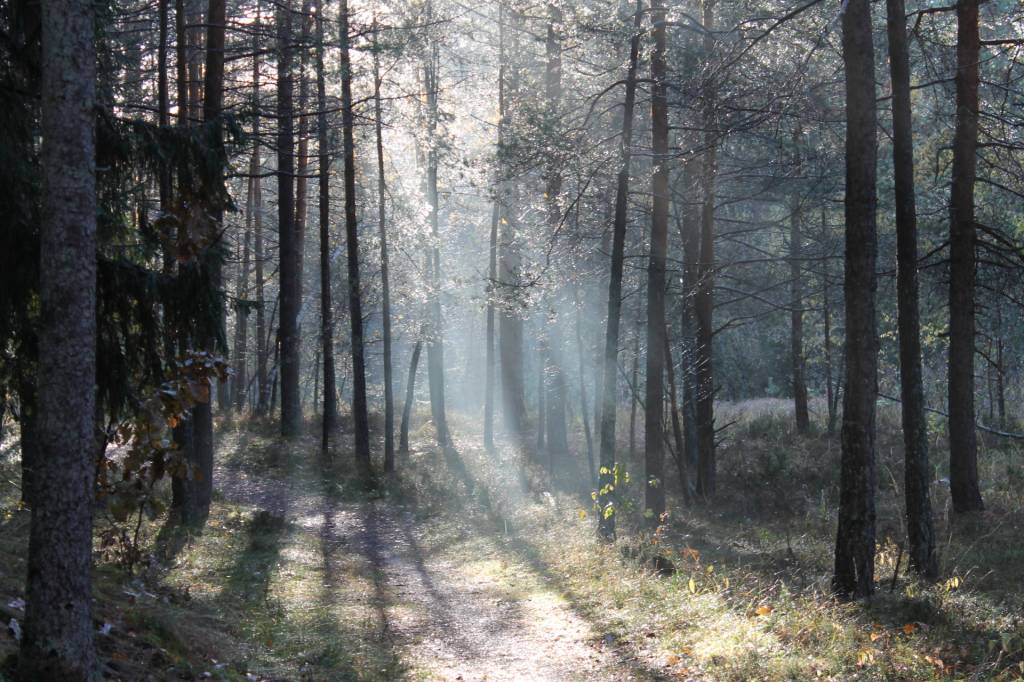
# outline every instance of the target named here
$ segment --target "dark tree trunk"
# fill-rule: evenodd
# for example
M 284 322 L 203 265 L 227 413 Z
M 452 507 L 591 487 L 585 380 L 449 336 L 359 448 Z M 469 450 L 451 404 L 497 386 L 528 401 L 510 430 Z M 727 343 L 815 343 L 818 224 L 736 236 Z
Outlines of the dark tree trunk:
M 683 257 L 683 299 L 681 303 L 680 332 L 683 344 L 682 358 L 683 420 L 685 443 L 685 460 L 689 468 L 691 485 L 695 485 L 700 460 L 699 453 L 700 444 L 697 414 L 698 375 L 697 368 L 698 360 L 696 330 L 696 312 L 695 308 L 698 284 L 700 279 L 700 244 L 699 187 L 697 167 L 701 158 L 696 154 L 690 154 L 682 165 L 681 182 L 683 193 L 679 227 Z
M 368 414 L 366 386 L 362 302 L 360 276 L 359 245 L 355 183 L 354 119 L 351 86 L 352 75 L 349 48 L 349 10 L 347 0 L 341 0 L 339 16 L 340 62 L 342 85 L 342 114 L 345 202 L 346 248 L 347 252 L 349 305 L 353 378 L 352 410 L 355 435 L 355 451 L 357 462 L 368 471 L 371 465 L 370 456 Z
M 670 400 L 671 420 L 674 441 L 676 446 L 673 453 L 679 476 L 681 490 L 686 504 L 692 503 L 693 491 L 688 464 L 686 460 L 686 445 L 681 423 L 677 399 L 677 386 L 668 329 L 664 336 L 664 344 L 665 363 Z
M 703 114 L 703 127 L 705 131 L 705 149 L 703 164 L 703 195 L 701 211 L 701 250 L 697 291 L 695 297 L 695 310 L 697 346 L 696 370 L 697 376 L 696 406 L 698 438 L 698 458 L 697 493 L 705 497 L 714 496 L 716 486 L 716 457 L 715 453 L 713 335 L 714 245 L 715 178 L 717 171 L 717 134 L 715 130 L 715 92 L 712 83 L 705 84 L 705 102 Z M 703 8 L 704 44 L 705 59 L 710 60 L 714 45 L 714 12 L 715 0 L 704 0 Z
M 40 304 L 36 481 L 45 483 L 34 488 L 26 587 L 26 618 L 19 659 L 19 679 L 89 681 L 98 676 L 93 639 L 91 570 L 96 440 L 95 427 L 96 335 L 96 271 L 95 92 L 94 5 L 77 0 L 57 0 L 42 4 L 41 164 L 44 186 L 40 228 Z
M 830 276 L 828 261 L 823 261 L 822 286 L 823 346 L 827 410 L 827 432 L 829 436 L 834 435 L 838 404 L 838 391 L 834 389 L 831 320 Z M 827 225 L 826 212 L 823 206 L 821 223 L 823 240 L 827 239 Z
M 277 142 L 278 166 L 279 300 L 280 310 L 279 337 L 280 355 L 279 372 L 274 376 L 275 383 L 280 376 L 281 406 L 281 433 L 287 437 L 299 435 L 302 422 L 300 387 L 300 339 L 298 325 L 298 316 L 300 305 L 299 241 L 296 229 L 294 200 L 295 144 L 293 129 L 293 41 L 291 0 L 285 0 L 277 8 L 277 49 L 278 53 L 277 102 L 278 125 Z
M 317 120 L 318 150 L 318 184 L 320 281 L 321 335 L 323 362 L 323 382 L 322 451 L 326 456 L 329 452 L 329 437 L 337 422 L 337 395 L 334 353 L 334 316 L 331 285 L 330 228 L 330 152 L 328 134 L 326 88 L 324 62 L 324 34 L 322 0 L 316 0 L 316 80 L 318 109 Z
M 295 227 L 297 259 L 297 295 L 300 307 L 303 300 L 305 280 L 304 269 L 305 240 L 307 229 L 308 201 L 308 179 L 310 163 L 309 146 L 309 118 L 307 112 L 310 84 L 308 74 L 309 49 L 313 17 L 311 11 L 311 0 L 303 0 L 301 7 L 301 24 L 299 46 L 297 115 L 297 162 L 295 204 Z M 301 338 L 301 323 L 298 331 Z
M 893 154 L 897 240 L 897 282 L 902 421 L 905 452 L 905 495 L 910 566 L 926 578 L 934 578 L 938 575 L 929 487 L 931 474 L 928 455 L 928 437 L 923 388 L 918 298 L 919 292 L 917 269 L 917 230 L 910 88 L 910 69 L 906 31 L 905 6 L 903 0 L 886 0 L 890 72 L 892 84 Z
M 634 393 L 630 397 L 630 415 L 628 439 L 629 439 L 629 456 L 631 464 L 636 461 L 636 431 L 637 413 L 639 404 Z M 640 340 L 639 320 L 633 334 L 632 360 L 631 365 L 630 380 L 631 386 L 637 386 L 639 379 Z
M 613 488 L 617 461 L 615 428 L 616 422 L 616 394 L 621 313 L 625 237 L 627 224 L 628 192 L 631 161 L 632 128 L 635 105 L 636 77 L 640 37 L 640 27 L 643 13 L 642 0 L 637 0 L 636 5 L 626 78 L 621 143 L 621 166 L 617 178 L 612 240 L 611 263 L 601 391 L 598 507 L 599 535 L 607 540 L 615 538 L 615 496 Z
M 414 400 L 416 376 L 417 371 L 422 348 L 422 340 L 417 339 L 411 356 L 407 379 L 407 386 L 400 431 L 400 435 L 399 452 L 407 456 L 409 452 L 409 431 L 412 407 Z
M 537 411 L 536 434 L 536 451 L 539 457 L 544 451 L 545 447 L 545 425 L 546 417 L 545 404 L 546 392 L 545 371 L 546 343 L 543 339 L 538 343 L 537 354 Z M 543 330 L 538 330 L 538 334 L 542 334 Z
M 846 389 L 843 408 L 840 502 L 833 587 L 841 597 L 867 597 L 873 592 L 875 541 L 875 406 L 877 398 L 877 368 L 878 342 L 875 303 L 877 285 L 876 184 L 877 140 L 873 42 L 869 0 L 850 0 L 842 17 L 842 39 L 846 89 L 846 182 L 845 205 L 846 232 L 845 249 L 846 357 Z
M 379 47 L 377 41 L 377 28 L 375 23 L 373 37 L 374 96 L 376 148 L 377 156 L 378 224 L 380 244 L 382 300 L 383 367 L 384 379 L 385 421 L 384 444 L 384 472 L 391 472 L 395 470 L 394 445 L 394 406 L 393 387 L 391 311 L 389 257 L 387 241 L 386 202 L 387 187 L 385 177 L 382 125 L 381 90 L 382 81 L 379 62 Z
M 953 158 L 950 206 L 950 253 L 948 393 L 950 456 L 950 483 L 953 508 L 958 513 L 982 510 L 983 506 L 978 480 L 974 374 L 975 306 L 974 300 L 976 271 L 975 256 L 976 229 L 974 211 L 974 187 L 976 175 L 976 153 L 978 136 L 979 36 L 978 0 L 959 0 L 956 4 L 957 24 L 956 121 L 953 145 Z
M 191 526 L 201 526 L 207 519 L 212 498 L 214 446 L 212 402 L 215 390 L 221 387 L 211 387 L 210 399 L 193 407 L 191 417 L 191 446 L 186 452 L 189 468 L 188 476 L 177 479 L 178 496 L 174 507 L 182 523 Z M 203 110 L 203 118 L 210 136 L 208 144 L 217 152 L 219 162 L 223 157 L 223 132 L 220 120 L 223 105 L 224 53 L 226 12 L 224 0 L 210 0 L 207 13 L 206 58 Z M 210 280 L 220 301 L 217 305 L 217 314 L 211 325 L 199 330 L 203 350 L 211 354 L 218 351 L 218 339 L 223 339 L 223 299 L 221 289 L 221 247 L 213 246 L 208 254 L 203 254 L 200 266 L 210 270 Z M 211 224 L 210 229 L 215 234 L 220 233 L 223 210 L 220 199 L 215 197 L 208 208 Z M 217 182 L 222 183 L 222 171 L 218 171 Z
M 806 382 L 805 361 L 803 346 L 803 320 L 802 249 L 802 198 L 799 191 L 794 190 L 791 196 L 790 215 L 790 267 L 791 321 L 791 363 L 795 421 L 798 432 L 806 433 L 809 428 L 808 394 Z M 793 132 L 794 158 L 794 177 L 799 180 L 802 174 L 802 160 L 799 146 L 801 142 L 801 132 L 799 127 Z
M 654 47 L 651 57 L 652 94 L 651 99 L 653 158 L 654 171 L 652 179 L 652 215 L 647 286 L 646 371 L 645 400 L 645 480 L 644 514 L 650 525 L 658 525 L 665 510 L 664 448 L 664 426 L 665 302 L 667 237 L 669 200 L 668 117 L 666 86 L 666 10 L 661 0 L 651 0 L 651 16 Z
M 432 246 L 427 255 L 429 266 L 427 270 L 430 280 L 430 327 L 427 343 L 428 367 L 428 381 L 432 416 L 438 444 L 442 446 L 451 445 L 446 413 L 444 363 L 444 335 L 441 299 L 441 282 L 439 232 L 438 155 L 435 133 L 439 119 L 438 104 L 438 86 L 439 56 L 435 44 L 424 72 L 424 76 L 427 105 L 427 119 L 428 137 L 426 191 L 430 210 Z
M 244 408 L 248 381 L 248 310 L 251 230 L 254 209 L 253 186 L 258 169 L 258 159 L 254 156 L 250 163 L 250 174 L 246 205 L 246 222 L 242 255 L 241 270 L 236 289 L 236 324 L 233 351 L 235 373 L 231 381 L 233 410 L 240 411 Z
M 590 421 L 590 410 L 586 388 L 584 349 L 581 326 L 581 303 L 579 297 L 579 290 L 578 286 L 574 289 L 575 299 L 575 331 L 578 360 L 578 371 L 581 412 L 586 446 L 588 469 L 588 483 L 596 482 L 595 475 L 595 469 L 593 439 Z

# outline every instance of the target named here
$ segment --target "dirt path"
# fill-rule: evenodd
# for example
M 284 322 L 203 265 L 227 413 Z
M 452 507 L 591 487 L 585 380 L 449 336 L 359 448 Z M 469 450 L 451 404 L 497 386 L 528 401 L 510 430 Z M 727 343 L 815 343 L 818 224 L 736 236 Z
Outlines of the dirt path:
M 335 582 L 331 566 L 358 553 L 365 563 L 365 573 L 372 577 L 372 590 L 356 597 L 376 621 L 371 628 L 378 645 L 389 647 L 401 662 L 403 678 L 494 682 L 658 679 L 630 667 L 612 647 L 606 649 L 603 639 L 538 573 L 507 550 L 500 535 L 495 538 L 469 524 L 442 514 L 427 518 L 391 500 L 338 502 L 310 492 L 308 485 L 247 475 L 243 470 L 223 471 L 219 487 L 229 499 L 280 515 L 310 534 L 319 535 L 324 554 L 325 582 L 339 592 L 339 599 L 353 599 L 350 589 L 340 597 L 344 585 Z

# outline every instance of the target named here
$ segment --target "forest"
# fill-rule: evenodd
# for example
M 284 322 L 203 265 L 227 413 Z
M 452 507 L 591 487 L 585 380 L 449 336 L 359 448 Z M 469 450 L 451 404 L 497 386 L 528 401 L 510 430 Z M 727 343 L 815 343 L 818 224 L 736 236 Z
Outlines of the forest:
M 1024 682 L 1024 3 L 1008 0 L 0 0 L 0 682 L 139 680 L 295 681 L 944 680 Z

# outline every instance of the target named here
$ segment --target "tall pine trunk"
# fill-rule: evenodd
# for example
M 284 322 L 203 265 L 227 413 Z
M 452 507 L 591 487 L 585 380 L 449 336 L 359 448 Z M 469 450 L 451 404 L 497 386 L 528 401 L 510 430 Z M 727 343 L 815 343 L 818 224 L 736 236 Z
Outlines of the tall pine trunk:
M 936 577 L 938 572 L 929 488 L 931 473 L 929 464 L 927 423 L 925 413 L 920 336 L 916 206 L 915 195 L 909 60 L 906 31 L 905 6 L 903 0 L 887 0 L 887 23 L 892 94 L 893 140 L 893 159 L 897 239 L 897 284 L 902 420 L 905 454 L 905 496 L 910 566 L 928 579 Z
M 650 252 L 647 276 L 646 378 L 645 391 L 645 481 L 644 514 L 650 525 L 658 525 L 665 508 L 664 452 L 664 419 L 665 310 L 666 260 L 669 194 L 668 185 L 668 119 L 666 75 L 666 10 L 661 0 L 653 0 L 651 4 L 651 16 L 654 45 L 650 66 L 652 85 L 651 101 L 653 158 L 654 171 L 652 179 L 652 213 L 650 239 Z
M 427 104 L 427 119 L 428 138 L 426 187 L 427 199 L 430 208 L 431 248 L 427 251 L 430 298 L 430 327 L 427 343 L 428 381 L 432 416 L 438 445 L 449 446 L 450 440 L 446 412 L 444 366 L 444 336 L 441 300 L 441 285 L 439 229 L 438 159 L 437 142 L 435 134 L 439 118 L 438 103 L 438 85 L 439 57 L 436 44 L 423 73 Z
M 842 43 L 845 68 L 846 104 L 845 280 L 844 291 L 846 307 L 846 388 L 843 407 L 840 502 L 833 582 L 833 589 L 842 597 L 868 597 L 874 588 L 875 523 L 875 431 L 878 341 L 875 302 L 877 285 L 876 182 L 877 139 L 873 41 L 869 0 L 850 0 L 842 17 Z
M 300 382 L 300 339 L 298 325 L 298 315 L 300 307 L 299 237 L 296 230 L 294 197 L 295 153 L 293 98 L 293 63 L 292 0 L 284 0 L 277 8 L 277 49 L 278 53 L 277 96 L 278 131 L 277 146 L 279 273 L 279 340 L 280 362 L 274 381 L 280 380 L 281 408 L 281 431 L 283 436 L 295 436 L 299 434 L 302 422 Z
M 422 339 L 417 339 L 411 356 L 407 379 L 407 385 L 400 431 L 400 435 L 399 452 L 405 455 L 409 454 L 409 432 L 412 409 L 414 401 L 416 376 L 418 368 L 422 347 Z
M 329 437 L 337 422 L 337 395 L 334 353 L 334 316 L 331 285 L 330 228 L 330 156 L 324 59 L 324 33 L 322 0 L 316 0 L 316 85 L 317 89 L 318 183 L 320 282 L 321 338 L 323 361 L 323 379 L 322 450 L 325 455 L 329 452 Z
M 370 455 L 368 413 L 366 387 L 362 300 L 360 277 L 359 242 L 355 188 L 355 173 L 354 119 L 351 86 L 352 77 L 349 39 L 349 8 L 347 0 L 341 0 L 339 17 L 340 59 L 342 94 L 343 157 L 344 167 L 346 246 L 347 251 L 349 307 L 353 377 L 352 396 L 352 406 L 356 460 L 366 471 L 371 467 Z
M 19 659 L 20 680 L 62 680 L 87 682 L 98 675 L 93 639 L 91 570 L 96 442 L 95 403 L 96 360 L 96 262 L 95 89 L 94 6 L 90 1 L 56 0 L 42 4 L 41 164 L 44 186 L 40 228 L 40 313 L 35 479 L 39 484 L 34 489 L 26 587 L 26 618 Z
M 806 433 L 809 428 L 808 396 L 803 343 L 803 316 L 802 249 L 802 221 L 803 213 L 801 193 L 795 187 L 791 194 L 790 213 L 790 277 L 791 313 L 791 364 L 795 419 L 797 430 L 801 433 Z M 801 132 L 798 126 L 793 134 L 794 158 L 794 178 L 799 181 L 802 175 L 802 160 L 800 150 Z
M 614 212 L 607 315 L 601 388 L 599 474 L 597 503 L 598 507 L 598 534 L 607 541 L 615 537 L 615 499 L 614 489 L 616 464 L 616 394 L 622 298 L 622 286 L 632 144 L 632 131 L 636 91 L 636 78 L 640 36 L 640 28 L 643 12 L 642 0 L 637 0 L 636 5 L 626 78 L 620 155 L 621 165 L 617 178 Z
M 373 33 L 373 65 L 375 129 L 377 165 L 378 219 L 381 266 L 383 358 L 385 414 L 384 451 L 384 472 L 391 472 L 395 470 L 393 374 L 392 367 L 392 338 L 389 258 L 387 238 L 386 207 L 387 188 L 385 174 L 382 123 L 380 60 L 378 38 L 378 30 L 375 21 Z
M 956 119 L 953 147 L 952 181 L 950 203 L 950 242 L 948 394 L 950 455 L 950 483 L 953 508 L 959 513 L 983 510 L 983 504 L 978 481 L 974 370 L 975 340 L 975 284 L 976 274 L 975 251 L 976 229 L 974 211 L 974 187 L 976 176 L 976 155 L 978 135 L 978 101 L 980 40 L 979 35 L 978 0 L 960 0 L 956 3 L 957 25 Z
M 716 486 L 716 471 L 714 405 L 715 393 L 713 355 L 714 230 L 715 186 L 717 167 L 717 133 L 715 129 L 715 90 L 711 82 L 704 84 L 703 127 L 705 131 L 705 149 L 703 161 L 700 256 L 698 281 L 694 304 L 696 327 L 696 360 L 697 388 L 695 397 L 698 435 L 698 459 L 697 492 L 704 497 L 714 496 Z M 714 45 L 714 12 L 715 0 L 703 0 L 704 58 L 710 60 Z

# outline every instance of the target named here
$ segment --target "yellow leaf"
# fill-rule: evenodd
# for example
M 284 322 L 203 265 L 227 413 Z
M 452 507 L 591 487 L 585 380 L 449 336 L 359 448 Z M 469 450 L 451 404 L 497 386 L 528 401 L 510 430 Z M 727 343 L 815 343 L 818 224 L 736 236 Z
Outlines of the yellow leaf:
M 587 514 L 585 510 L 581 509 L 578 512 L 579 518 L 582 520 L 586 518 Z
M 697 588 L 695 580 L 691 577 L 688 581 L 688 588 L 691 594 L 696 594 Z
M 865 666 L 873 662 L 875 657 L 874 652 L 868 649 L 863 649 L 857 652 L 857 665 L 861 667 Z
M 871 642 L 874 642 L 884 637 L 884 634 L 879 632 L 873 632 L 870 634 L 870 638 Z
M 761 605 L 756 608 L 755 612 L 757 616 L 765 616 L 770 615 L 773 611 L 773 607 L 766 605 Z

